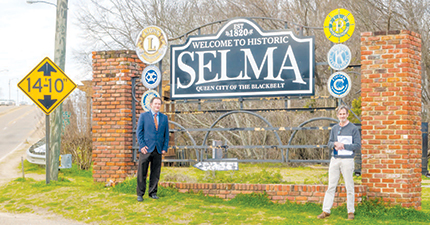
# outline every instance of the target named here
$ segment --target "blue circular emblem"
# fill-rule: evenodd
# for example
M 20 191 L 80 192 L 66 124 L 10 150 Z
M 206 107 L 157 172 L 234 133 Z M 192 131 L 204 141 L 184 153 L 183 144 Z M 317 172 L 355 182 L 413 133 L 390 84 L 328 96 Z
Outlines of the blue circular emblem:
M 346 73 L 342 72 L 337 72 L 333 74 L 329 77 L 328 84 L 328 89 L 330 93 L 333 97 L 339 98 L 343 98 L 344 97 L 350 92 L 351 86 L 351 80 L 349 76 Z
M 161 73 L 157 66 L 150 65 L 145 68 L 142 74 L 141 80 L 145 87 L 149 88 L 147 89 L 152 89 L 156 88 L 159 84 L 161 80 Z
M 160 97 L 159 93 L 153 90 L 147 90 L 143 95 L 141 101 L 141 105 L 142 107 L 145 111 L 149 111 L 151 109 L 150 106 L 150 102 L 153 97 Z
M 337 44 L 332 47 L 329 51 L 327 55 L 329 66 L 335 70 L 342 70 L 346 68 L 350 63 L 351 59 L 351 53 L 349 48 L 345 45 L 341 44 Z

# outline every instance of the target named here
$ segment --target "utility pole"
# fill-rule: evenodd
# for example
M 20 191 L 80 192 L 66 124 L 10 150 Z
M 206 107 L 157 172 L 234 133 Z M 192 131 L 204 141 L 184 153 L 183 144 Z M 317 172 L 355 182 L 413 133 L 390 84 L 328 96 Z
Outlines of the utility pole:
M 12 80 L 16 79 L 18 78 L 13 78 L 9 79 L 9 95 L 8 100 L 11 101 L 12 100 L 11 97 L 11 89 L 10 85 Z
M 67 20 L 68 0 L 57 0 L 57 4 L 55 42 L 54 62 L 64 71 L 65 69 L 66 47 Z M 62 108 L 62 104 L 60 104 L 50 115 L 51 124 L 50 129 L 50 136 L 51 134 L 50 143 L 50 157 L 49 161 L 51 166 L 50 169 L 50 180 L 58 180 L 58 174 L 59 160 L 61 148 L 61 140 L 62 118 L 63 111 Z
M 61 140 L 62 118 L 62 103 L 49 115 L 46 115 L 46 184 L 51 180 L 58 180 L 59 159 L 61 150 Z M 54 63 L 59 66 L 61 70 L 65 71 L 66 45 L 67 22 L 68 0 L 57 0 L 57 4 L 45 1 L 34 1 L 28 0 L 27 4 L 42 3 L 49 4 L 56 7 L 56 25 L 55 40 L 54 59 Z

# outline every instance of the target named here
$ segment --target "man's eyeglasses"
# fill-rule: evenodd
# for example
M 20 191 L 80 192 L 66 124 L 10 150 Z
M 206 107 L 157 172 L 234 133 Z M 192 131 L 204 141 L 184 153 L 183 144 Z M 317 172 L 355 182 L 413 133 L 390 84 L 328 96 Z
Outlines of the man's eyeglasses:
M 342 127 L 340 127 L 337 134 L 338 135 L 341 133 Z

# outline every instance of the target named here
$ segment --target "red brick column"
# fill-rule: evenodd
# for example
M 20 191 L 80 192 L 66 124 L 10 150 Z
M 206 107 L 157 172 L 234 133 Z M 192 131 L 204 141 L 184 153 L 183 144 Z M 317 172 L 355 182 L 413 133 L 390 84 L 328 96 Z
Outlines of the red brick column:
M 361 34 L 362 84 L 361 94 L 362 98 L 362 178 L 363 185 L 369 186 L 368 197 L 382 197 L 384 201 L 394 204 L 400 204 L 404 207 L 414 207 L 421 210 L 421 144 L 422 140 L 421 133 L 421 39 L 419 34 L 408 31 L 390 31 L 389 33 L 383 32 L 366 32 Z
M 110 181 L 115 182 L 122 181 L 128 176 L 134 175 L 135 171 L 135 164 L 132 160 L 132 116 L 131 77 L 140 76 L 144 65 L 138 58 L 134 51 L 122 50 L 124 51 L 107 51 L 93 52 L 93 94 L 92 98 L 93 104 L 92 111 L 93 167 L 93 177 L 96 182 L 105 182 Z

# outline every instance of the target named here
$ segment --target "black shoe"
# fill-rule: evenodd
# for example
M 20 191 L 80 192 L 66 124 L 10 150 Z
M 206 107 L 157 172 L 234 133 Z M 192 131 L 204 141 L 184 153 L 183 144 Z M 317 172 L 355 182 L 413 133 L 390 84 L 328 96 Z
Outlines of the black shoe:
M 155 199 L 159 199 L 159 197 L 155 194 L 151 194 L 153 195 L 149 195 L 149 197 Z
M 137 201 L 139 202 L 143 202 L 143 197 L 141 196 L 137 196 Z

